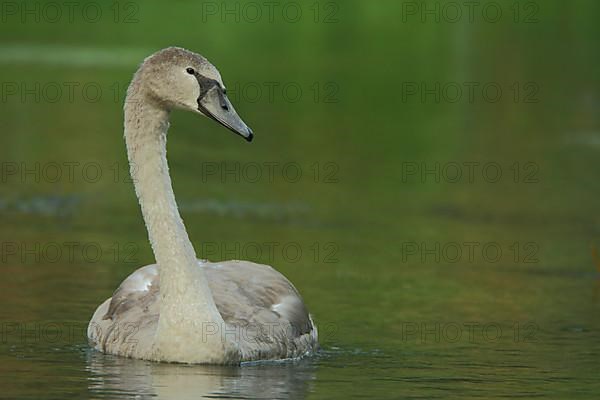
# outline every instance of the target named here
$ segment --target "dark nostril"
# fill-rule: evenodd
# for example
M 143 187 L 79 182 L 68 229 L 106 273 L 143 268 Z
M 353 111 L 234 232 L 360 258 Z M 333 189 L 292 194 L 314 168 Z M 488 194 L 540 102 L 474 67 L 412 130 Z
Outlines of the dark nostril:
M 224 105 L 223 103 L 222 108 L 227 111 L 229 110 L 229 107 L 225 104 Z

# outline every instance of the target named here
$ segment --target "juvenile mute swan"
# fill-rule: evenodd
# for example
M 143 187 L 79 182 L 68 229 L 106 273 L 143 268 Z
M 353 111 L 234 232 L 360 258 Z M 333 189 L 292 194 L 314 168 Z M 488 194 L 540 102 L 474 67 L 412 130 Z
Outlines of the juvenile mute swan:
M 212 262 L 198 260 L 177 208 L 169 174 L 166 156 L 166 140 L 170 110 L 183 109 L 212 118 L 250 142 L 254 133 L 240 118 L 227 98 L 224 84 L 217 69 L 203 57 L 184 49 L 172 47 L 157 52 L 146 59 L 135 74 L 128 90 L 124 110 L 124 135 L 135 188 L 157 264 L 141 267 L 125 279 L 111 297 L 97 308 L 88 326 L 88 336 L 91 346 L 102 352 L 128 357 L 165 362 L 226 364 L 255 360 L 294 358 L 313 353 L 318 347 L 317 330 L 297 290 L 284 276 L 269 266 L 244 261 Z

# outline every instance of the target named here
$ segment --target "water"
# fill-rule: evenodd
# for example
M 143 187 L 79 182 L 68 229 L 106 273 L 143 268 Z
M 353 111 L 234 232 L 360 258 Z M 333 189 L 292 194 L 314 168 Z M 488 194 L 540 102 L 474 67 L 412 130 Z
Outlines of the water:
M 122 7 L 116 23 L 110 3 L 98 3 L 104 14 L 95 24 L 77 16 L 73 22 L 23 21 L 8 14 L 1 26 L 2 108 L 0 212 L 1 270 L 0 297 L 0 398 L 58 399 L 77 398 L 312 398 L 595 398 L 598 391 L 600 268 L 598 256 L 600 226 L 597 212 L 600 139 L 598 84 L 598 5 L 587 1 L 499 2 L 504 18 L 494 24 L 477 15 L 451 24 L 442 14 L 439 23 L 408 13 L 414 3 L 394 1 L 321 3 L 299 2 L 304 16 L 295 24 L 278 15 L 253 23 L 242 13 L 238 21 L 211 14 L 214 3 L 148 1 L 131 10 Z M 274 265 L 299 288 L 320 329 L 321 352 L 315 357 L 293 362 L 244 365 L 240 367 L 165 365 L 101 355 L 88 349 L 83 331 L 93 311 L 133 269 L 154 262 L 127 170 L 122 132 L 122 94 L 139 60 L 156 49 L 175 43 L 202 52 L 220 68 L 237 109 L 257 135 L 250 145 L 207 120 L 175 112 L 169 137 L 169 157 L 176 195 L 198 255 L 213 260 L 243 258 Z M 78 83 L 71 100 L 64 85 Z M 125 23 L 122 18 L 132 12 L 137 22 Z M 499 86 L 503 97 L 490 101 Z M 470 102 L 468 86 L 477 87 Z

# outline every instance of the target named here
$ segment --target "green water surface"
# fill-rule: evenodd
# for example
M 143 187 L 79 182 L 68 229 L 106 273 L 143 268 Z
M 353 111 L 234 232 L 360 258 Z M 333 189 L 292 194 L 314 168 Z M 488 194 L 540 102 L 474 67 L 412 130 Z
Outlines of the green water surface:
M 80 2 L 71 22 L 62 2 L 62 19 L 53 23 L 45 2 L 28 3 L 41 19 L 3 9 L 0 45 L 1 103 L 0 170 L 0 399 L 139 398 L 347 399 L 460 398 L 597 398 L 600 363 L 600 263 L 594 255 L 600 243 L 598 205 L 600 189 L 599 3 L 591 1 L 482 1 L 471 18 L 461 2 L 341 1 L 278 2 L 272 16 L 262 2 L 93 2 L 103 12 L 96 22 L 82 16 Z M 108 356 L 89 350 L 84 333 L 91 314 L 133 269 L 154 262 L 128 172 L 122 134 L 123 93 L 138 63 L 154 50 L 177 44 L 201 53 L 219 67 L 235 107 L 257 135 L 250 145 L 207 119 L 177 111 L 172 115 L 168 154 L 174 187 L 186 226 L 199 256 L 216 261 L 239 257 L 273 265 L 296 285 L 319 326 L 322 349 L 317 356 L 295 362 L 224 367 L 165 365 Z

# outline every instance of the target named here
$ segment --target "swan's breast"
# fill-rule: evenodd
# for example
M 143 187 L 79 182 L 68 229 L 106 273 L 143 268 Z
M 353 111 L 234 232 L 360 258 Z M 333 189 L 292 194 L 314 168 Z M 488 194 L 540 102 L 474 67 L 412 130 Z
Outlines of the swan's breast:
M 315 350 L 318 346 L 316 329 L 297 290 L 284 276 L 269 266 L 243 261 L 234 261 L 211 263 L 204 260 L 199 260 L 198 266 L 203 269 L 216 306 L 226 325 L 222 328 L 227 330 L 226 339 L 235 341 L 240 351 L 240 360 L 296 357 Z M 96 324 L 97 332 L 90 334 L 90 338 L 96 343 L 95 347 L 106 352 L 111 352 L 110 347 L 121 341 L 114 328 L 128 324 L 135 324 L 143 336 L 150 338 L 157 325 L 160 311 L 160 283 L 157 265 L 150 265 L 139 269 L 126 278 L 114 293 L 109 302 L 99 307 L 92 321 Z M 136 350 L 129 348 L 128 353 Z

